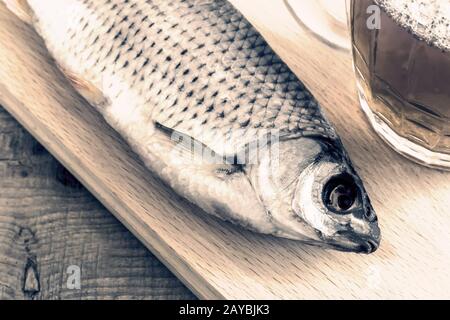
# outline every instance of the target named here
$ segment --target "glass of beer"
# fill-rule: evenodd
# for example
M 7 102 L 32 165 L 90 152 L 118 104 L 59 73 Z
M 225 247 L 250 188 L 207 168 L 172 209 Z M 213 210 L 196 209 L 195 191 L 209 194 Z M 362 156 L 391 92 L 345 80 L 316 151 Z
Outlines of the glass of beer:
M 349 13 L 352 41 L 352 48 L 359 95 L 362 107 L 376 132 L 399 153 L 421 164 L 432 167 L 450 170 L 450 0 L 351 0 Z
M 351 47 L 347 21 L 346 0 L 284 0 L 288 8 L 300 24 L 304 26 L 316 36 L 325 43 L 335 48 L 350 51 Z

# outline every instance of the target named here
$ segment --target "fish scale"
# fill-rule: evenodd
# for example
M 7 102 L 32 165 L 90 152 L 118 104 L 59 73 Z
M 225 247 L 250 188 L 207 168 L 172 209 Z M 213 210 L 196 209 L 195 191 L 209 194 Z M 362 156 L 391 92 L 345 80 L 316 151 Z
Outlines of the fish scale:
M 361 180 L 355 171 L 335 131 L 322 114 L 317 101 L 250 23 L 226 0 L 2 0 L 14 12 L 38 31 L 58 65 L 81 95 L 102 114 L 111 127 L 121 134 L 148 167 L 179 194 L 208 213 L 251 230 L 338 250 L 371 253 L 379 246 L 380 236 L 377 219 Z M 207 162 L 203 157 L 208 154 L 216 157 L 219 162 Z M 248 156 L 244 153 L 256 149 L 259 153 Z M 260 142 L 269 136 L 270 140 L 261 148 Z
M 249 143 L 275 129 L 283 136 L 295 135 L 318 136 L 335 140 L 337 135 L 322 115 L 316 101 L 292 72 L 285 65 L 248 21 L 226 1 L 199 2 L 195 1 L 134 1 L 109 0 L 97 1 L 81 1 L 92 14 L 78 17 L 76 11 L 67 25 L 70 38 L 55 51 L 57 55 L 63 51 L 72 63 L 65 67 L 83 75 L 86 79 L 94 83 L 101 83 L 98 70 L 129 82 L 140 97 L 152 120 L 179 131 L 200 141 L 220 153 L 233 154 Z M 107 89 L 102 91 L 110 99 L 117 99 L 121 91 L 115 92 Z M 97 40 L 99 31 L 108 45 Z M 170 36 L 162 30 L 172 30 Z M 235 135 L 226 134 L 234 130 Z

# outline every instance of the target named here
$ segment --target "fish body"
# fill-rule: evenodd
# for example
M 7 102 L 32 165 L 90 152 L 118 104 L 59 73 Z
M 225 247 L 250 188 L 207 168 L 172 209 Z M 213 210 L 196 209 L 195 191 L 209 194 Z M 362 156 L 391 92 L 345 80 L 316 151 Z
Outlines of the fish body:
M 315 245 L 347 251 L 371 253 L 378 248 L 380 237 L 377 219 L 361 180 L 354 169 L 334 129 L 324 117 L 316 100 L 247 20 L 228 1 L 196 0 L 3 0 L 13 12 L 33 26 L 41 36 L 58 65 L 78 90 L 126 140 L 149 168 L 181 195 L 210 214 L 258 232 L 296 240 Z

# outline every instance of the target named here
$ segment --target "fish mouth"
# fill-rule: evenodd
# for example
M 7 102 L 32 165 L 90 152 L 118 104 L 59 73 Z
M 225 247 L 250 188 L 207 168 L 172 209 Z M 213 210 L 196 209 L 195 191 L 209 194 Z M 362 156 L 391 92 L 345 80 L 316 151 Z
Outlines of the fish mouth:
M 381 237 L 379 231 L 377 232 L 379 229 L 377 225 L 375 225 L 373 234 L 369 236 L 358 235 L 348 231 L 339 234 L 339 238 L 332 241 L 331 245 L 336 249 L 340 251 L 361 253 L 365 254 L 369 254 L 373 253 L 378 250 L 381 242 Z
M 369 254 L 375 252 L 379 247 L 379 242 L 377 242 L 373 240 L 368 240 L 365 244 L 363 249 L 367 249 L 365 251 L 365 253 Z
M 372 239 L 366 241 L 358 243 L 349 243 L 345 244 L 341 243 L 332 243 L 331 246 L 336 250 L 344 252 L 351 252 L 365 254 L 369 254 L 373 253 L 378 250 L 379 246 L 378 242 Z

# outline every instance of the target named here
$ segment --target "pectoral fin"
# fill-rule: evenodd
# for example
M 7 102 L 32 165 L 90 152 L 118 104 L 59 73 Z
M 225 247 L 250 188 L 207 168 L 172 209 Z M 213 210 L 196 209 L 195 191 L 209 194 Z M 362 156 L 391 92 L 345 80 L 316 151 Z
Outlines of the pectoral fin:
M 98 87 L 88 80 L 84 78 L 80 75 L 58 64 L 58 67 L 72 85 L 75 90 L 79 93 L 92 105 L 98 108 L 101 108 L 107 104 L 108 102 L 102 92 Z
M 152 168 L 178 193 L 207 212 L 225 220 L 233 222 L 247 228 L 263 233 L 271 233 L 273 229 L 269 216 L 256 194 L 244 170 L 240 167 L 222 160 L 226 158 L 220 156 L 200 142 L 189 136 L 156 123 L 154 134 L 148 144 L 148 154 L 142 158 L 148 161 L 147 165 Z M 205 153 L 209 155 L 205 160 Z
M 16 15 L 19 18 L 26 23 L 31 24 L 32 24 L 33 14 L 31 9 L 29 5 L 28 4 L 27 0 L 2 0 L 10 11 Z

